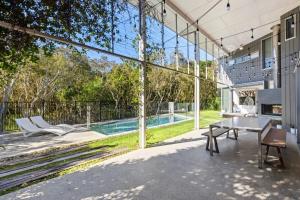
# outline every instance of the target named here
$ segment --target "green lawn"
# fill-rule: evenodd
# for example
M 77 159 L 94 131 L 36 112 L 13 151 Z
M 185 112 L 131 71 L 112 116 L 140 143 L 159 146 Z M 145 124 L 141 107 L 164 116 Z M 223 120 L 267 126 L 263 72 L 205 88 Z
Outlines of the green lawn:
M 62 154 L 55 154 L 43 159 L 47 160 L 51 158 L 52 159 L 74 154 L 81 152 L 87 152 L 92 150 L 99 149 L 99 152 L 104 151 L 123 150 L 119 154 L 134 150 L 138 148 L 138 132 L 134 132 L 129 134 L 116 136 L 101 140 L 91 142 L 88 145 L 76 150 L 72 150 Z M 150 146 L 156 144 L 165 140 L 185 133 L 193 130 L 194 126 L 194 120 L 189 120 L 184 122 L 167 126 L 160 127 L 149 129 L 147 131 L 147 146 Z M 85 161 L 81 164 L 62 170 L 52 175 L 46 177 L 42 179 L 38 179 L 28 184 L 30 184 L 37 182 L 70 173 L 80 170 L 85 169 L 106 159 L 102 157 L 88 161 Z M 211 123 L 221 120 L 221 118 L 218 111 L 202 111 L 200 115 L 200 127 L 205 128 Z M 45 169 L 52 167 L 61 165 L 70 161 L 71 160 L 65 160 L 57 162 L 45 166 L 30 170 L 24 171 L 1 179 L 4 179 L 18 175 L 24 174 L 38 170 Z M 27 161 L 22 163 L 19 163 L 12 166 L 2 166 L 1 169 L 6 170 L 28 165 Z M 22 185 L 11 188 L 5 191 L 0 191 L 0 195 L 28 186 L 26 185 Z M 39 159 L 30 161 L 31 164 L 42 161 Z M 83 159 L 82 155 L 81 157 L 71 158 L 74 159 Z
M 209 124 L 222 120 L 222 118 L 220 114 L 220 111 L 213 111 L 207 110 L 209 111 L 204 111 L 200 112 L 200 127 L 202 128 L 206 128 L 210 125 Z
M 152 145 L 165 140 L 185 133 L 193 130 L 194 126 L 194 120 L 190 120 L 184 122 L 173 125 L 166 126 L 149 129 L 147 131 L 147 145 Z M 133 133 L 121 136 L 112 137 L 99 141 L 94 142 L 90 144 L 90 147 L 93 148 L 105 145 L 112 147 L 110 148 L 122 147 L 126 147 L 130 149 L 136 149 L 138 146 L 138 132 Z M 221 120 L 221 115 L 220 117 L 219 111 L 202 111 L 200 114 L 200 128 L 206 128 L 210 124 L 217 121 Z
M 91 142 L 86 146 L 75 150 L 71 150 L 65 153 L 55 154 L 47 156 L 49 157 L 34 160 L 34 161 L 18 163 L 14 165 L 10 166 L 0 166 L 0 170 L 5 170 L 27 165 L 33 162 L 39 162 L 46 161 L 59 158 L 66 156 L 71 155 L 82 152 L 85 152 L 102 148 L 102 149 L 111 150 L 124 148 L 128 150 L 128 151 L 133 150 L 138 148 L 138 132 L 133 132 L 133 133 L 111 137 L 104 139 Z M 187 121 L 176 124 L 154 128 L 147 130 L 147 145 L 150 146 L 157 143 L 161 142 L 165 140 L 188 132 L 193 130 L 194 126 L 194 120 L 189 120 Z M 221 118 L 218 111 L 202 111 L 200 118 L 200 127 L 205 128 L 211 123 L 221 120 Z

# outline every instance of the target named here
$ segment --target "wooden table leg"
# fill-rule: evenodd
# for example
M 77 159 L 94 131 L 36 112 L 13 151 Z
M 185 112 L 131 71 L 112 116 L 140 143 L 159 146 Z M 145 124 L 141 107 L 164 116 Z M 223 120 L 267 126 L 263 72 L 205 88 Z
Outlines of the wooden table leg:
M 258 132 L 258 166 L 261 170 L 262 166 L 262 159 L 263 161 L 262 154 L 262 149 L 261 140 L 262 132 Z
M 209 139 L 210 143 L 209 141 L 210 145 L 209 147 L 210 149 L 210 155 L 213 156 L 213 146 L 214 146 L 212 134 L 212 128 L 213 127 L 209 126 Z

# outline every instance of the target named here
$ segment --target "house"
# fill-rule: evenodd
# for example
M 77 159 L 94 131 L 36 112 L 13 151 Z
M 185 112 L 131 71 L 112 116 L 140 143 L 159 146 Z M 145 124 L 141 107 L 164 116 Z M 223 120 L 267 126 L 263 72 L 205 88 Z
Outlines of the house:
M 219 70 L 218 79 L 221 83 L 226 83 L 227 86 L 220 87 L 222 99 L 221 108 L 223 113 L 229 113 L 254 114 L 268 116 L 274 119 L 281 119 L 283 127 L 290 128 L 297 128 L 300 124 L 300 117 L 298 117 L 300 109 L 300 82 L 299 78 L 300 74 L 298 67 L 298 62 L 300 47 L 300 31 L 299 26 L 300 6 L 282 15 L 278 24 L 272 26 L 267 35 L 256 39 L 253 29 L 251 37 L 253 41 L 245 45 L 241 45 L 238 49 L 219 59 L 220 66 Z M 297 140 L 300 141 L 300 136 Z

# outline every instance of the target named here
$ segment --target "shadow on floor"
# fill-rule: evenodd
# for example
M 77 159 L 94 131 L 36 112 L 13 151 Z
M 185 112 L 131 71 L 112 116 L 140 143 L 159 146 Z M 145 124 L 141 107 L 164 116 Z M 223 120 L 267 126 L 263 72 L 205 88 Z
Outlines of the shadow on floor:
M 84 171 L 77 172 L 34 185 L 16 192 L 0 197 L 0 199 L 80 199 L 86 200 L 119 199 L 182 199 L 186 200 L 191 199 L 300 199 L 300 165 L 299 152 L 297 146 L 294 142 L 294 136 L 288 136 L 288 149 L 283 153 L 287 168 L 283 170 L 264 165 L 264 169 L 257 169 L 257 137 L 250 133 L 246 134 L 241 134 L 238 141 L 228 140 L 222 140 L 218 143 L 222 152 L 212 157 L 204 150 L 205 140 L 197 139 L 191 141 L 175 143 L 136 151 L 108 160 L 99 166 L 94 167 Z

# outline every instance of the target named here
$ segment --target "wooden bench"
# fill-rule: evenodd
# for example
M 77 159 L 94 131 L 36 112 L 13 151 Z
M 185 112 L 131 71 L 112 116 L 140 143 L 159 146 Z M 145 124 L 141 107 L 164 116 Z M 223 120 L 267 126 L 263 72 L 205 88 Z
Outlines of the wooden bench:
M 268 162 L 268 158 L 269 148 L 271 147 L 275 147 L 277 150 L 280 162 L 283 168 L 284 166 L 284 164 L 282 156 L 281 151 L 282 148 L 286 148 L 286 131 L 281 129 L 271 128 L 266 135 L 263 140 L 261 144 L 266 146 L 266 153 L 265 162 Z
M 221 136 L 223 134 L 227 133 L 227 138 L 229 138 L 234 139 L 230 137 L 229 136 L 229 131 L 232 129 L 221 128 L 217 128 L 212 130 L 212 136 L 215 144 L 215 148 L 214 152 L 219 153 L 219 150 L 217 142 L 217 137 Z M 207 136 L 206 150 L 209 151 L 209 142 L 210 144 L 209 135 L 209 131 L 204 133 L 201 135 Z M 238 135 L 236 130 L 234 130 L 234 134 L 236 141 L 238 136 Z

